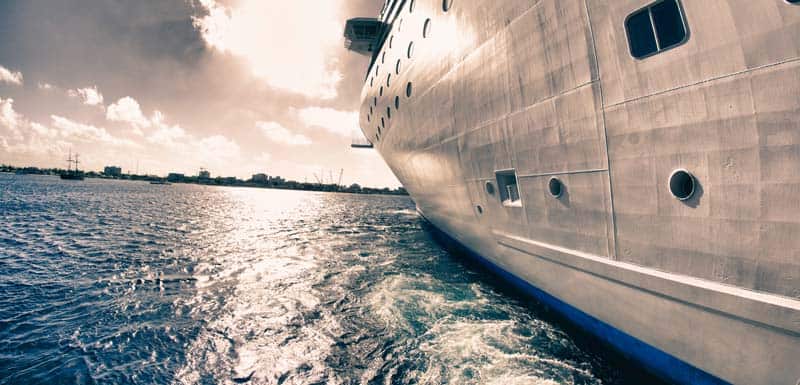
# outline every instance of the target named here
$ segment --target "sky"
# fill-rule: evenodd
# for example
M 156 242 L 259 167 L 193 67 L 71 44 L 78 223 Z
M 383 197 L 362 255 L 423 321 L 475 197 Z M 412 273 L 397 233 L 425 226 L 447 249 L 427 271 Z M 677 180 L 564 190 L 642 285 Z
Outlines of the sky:
M 368 58 L 345 50 L 342 34 L 346 18 L 378 15 L 382 0 L 4 0 L 0 2 L 0 163 L 22 166 L 65 167 L 69 151 L 80 153 L 81 169 L 98 170 L 112 164 L 129 171 L 162 175 L 173 171 L 195 176 L 202 166 L 215 175 L 245 178 L 260 172 L 301 181 L 316 181 L 315 174 L 338 178 L 339 169 L 344 169 L 343 183 L 379 187 L 400 185 L 375 150 L 350 149 L 353 136 L 359 134 L 357 111 Z

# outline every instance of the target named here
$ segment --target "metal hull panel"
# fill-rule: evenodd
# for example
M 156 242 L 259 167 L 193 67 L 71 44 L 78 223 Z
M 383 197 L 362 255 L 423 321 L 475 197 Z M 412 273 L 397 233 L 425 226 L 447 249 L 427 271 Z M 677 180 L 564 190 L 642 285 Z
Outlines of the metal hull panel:
M 800 160 L 800 7 L 781 1 L 682 0 L 681 4 L 690 32 L 686 44 L 640 61 L 629 56 L 623 20 L 650 0 L 505 0 L 499 1 L 459 0 L 445 13 L 439 0 L 416 0 L 413 12 L 405 1 L 391 22 L 390 41 L 377 56 L 362 93 L 361 126 L 427 218 L 440 229 L 499 268 L 574 310 L 709 375 L 734 384 L 795 384 L 800 376 L 795 363 L 800 351 Z M 497 184 L 496 170 L 515 170 L 522 204 L 508 207 L 486 190 L 486 182 Z M 689 201 L 672 198 L 666 183 L 671 171 L 685 167 L 697 177 L 698 191 Z M 557 200 L 547 193 L 547 183 L 554 175 L 564 183 L 565 193 Z M 645 355 L 632 354 L 657 371 L 664 372 Z M 627 351 L 633 346 L 624 342 L 616 347 Z M 426 38 L 421 35 L 426 22 L 430 25 Z M 410 59 L 407 47 L 415 45 Z

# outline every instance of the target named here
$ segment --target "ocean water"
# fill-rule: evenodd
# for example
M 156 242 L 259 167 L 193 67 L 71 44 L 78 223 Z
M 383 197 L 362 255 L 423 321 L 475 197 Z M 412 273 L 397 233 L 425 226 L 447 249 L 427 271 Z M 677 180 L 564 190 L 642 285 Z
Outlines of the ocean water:
M 548 311 L 436 243 L 428 225 L 416 214 L 409 198 L 184 185 L 156 186 L 138 182 L 92 180 L 73 182 L 51 177 L 0 174 L 0 384 L 586 384 L 643 384 L 656 382 L 578 333 L 568 331 Z

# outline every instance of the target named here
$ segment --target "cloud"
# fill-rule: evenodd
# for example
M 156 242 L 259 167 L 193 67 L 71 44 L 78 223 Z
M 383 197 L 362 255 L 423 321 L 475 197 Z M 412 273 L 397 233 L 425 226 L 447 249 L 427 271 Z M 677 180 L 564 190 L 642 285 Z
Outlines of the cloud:
M 0 83 L 7 83 L 17 85 L 22 85 L 23 81 L 23 76 L 21 72 L 14 72 L 0 65 Z
M 343 75 L 336 68 L 337 62 L 333 57 L 341 47 L 343 26 L 337 15 L 342 5 L 340 0 L 301 0 L 283 1 L 241 0 L 232 5 L 226 5 L 216 0 L 200 0 L 206 15 L 194 18 L 194 24 L 209 47 L 244 59 L 250 66 L 252 73 L 274 87 L 316 98 L 330 99 L 337 95 L 336 87 Z
M 4 99 L 0 98 L 0 127 L 5 128 L 9 133 L 12 138 L 19 140 L 22 136 L 19 128 L 22 124 L 23 120 L 21 116 L 14 110 L 13 106 L 14 100 L 10 98 Z
M 37 85 L 38 89 L 47 91 L 51 90 L 55 88 L 52 84 L 44 82 L 39 82 Z
M 185 130 L 179 126 L 160 125 L 159 128 L 148 137 L 148 141 L 153 143 L 157 143 L 167 145 L 175 145 L 177 140 L 182 139 L 187 137 L 187 134 Z
M 146 128 L 151 126 L 151 122 L 142 112 L 139 103 L 129 95 L 120 99 L 115 103 L 108 106 L 106 113 L 106 118 L 110 121 L 127 123 L 135 128 L 135 133 L 140 135 L 142 134 L 141 129 Z
M 302 145 L 309 145 L 313 142 L 309 138 L 303 135 L 294 133 L 276 122 L 268 122 L 260 121 L 255 124 L 267 138 L 272 141 L 278 143 L 289 145 L 301 146 Z
M 104 128 L 100 128 L 90 125 L 77 122 L 67 118 L 56 115 L 51 115 L 52 125 L 59 130 L 59 134 L 64 138 L 93 142 L 98 142 L 120 144 L 124 143 L 126 141 L 117 139 L 108 133 Z
M 80 98 L 84 104 L 94 106 L 102 106 L 104 100 L 103 96 L 99 91 L 96 86 L 91 87 L 81 88 L 73 90 L 68 90 L 67 93 L 70 97 L 76 98 Z M 138 102 L 137 105 L 138 108 Z
M 330 108 L 314 107 L 308 107 L 295 111 L 299 118 L 309 127 L 321 127 L 334 134 L 344 136 L 350 137 L 359 130 L 358 119 L 358 113 L 355 111 L 343 111 Z
M 86 124 L 80 123 L 58 115 L 51 115 L 52 127 L 36 122 L 30 121 L 13 109 L 13 99 L 0 99 L 0 148 L 10 156 L 6 159 L 28 163 L 33 162 L 50 162 L 54 159 L 59 159 L 77 143 L 81 143 L 85 146 L 92 146 L 100 151 L 117 152 L 122 148 L 129 149 L 139 147 L 131 141 L 113 137 L 105 129 Z

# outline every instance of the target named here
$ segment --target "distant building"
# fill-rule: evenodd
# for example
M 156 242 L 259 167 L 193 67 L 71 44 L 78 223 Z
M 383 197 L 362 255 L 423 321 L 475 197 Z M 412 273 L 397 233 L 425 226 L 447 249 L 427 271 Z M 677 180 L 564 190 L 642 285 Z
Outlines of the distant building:
M 268 175 L 261 173 L 256 174 L 252 175 L 251 182 L 256 183 L 262 184 L 266 184 L 269 180 L 269 179 Z
M 224 177 L 226 178 L 222 178 L 223 183 L 228 185 L 232 185 L 237 183 L 237 178 L 235 177 Z
M 113 166 L 105 166 L 104 169 L 103 174 L 107 176 L 114 177 L 119 177 L 122 175 L 122 171 L 121 167 Z
M 209 171 L 202 169 L 199 171 L 198 178 L 199 179 L 210 179 L 211 177 L 211 175 Z
M 181 182 L 185 179 L 185 175 L 181 173 L 169 173 L 167 177 L 167 180 L 171 182 Z

